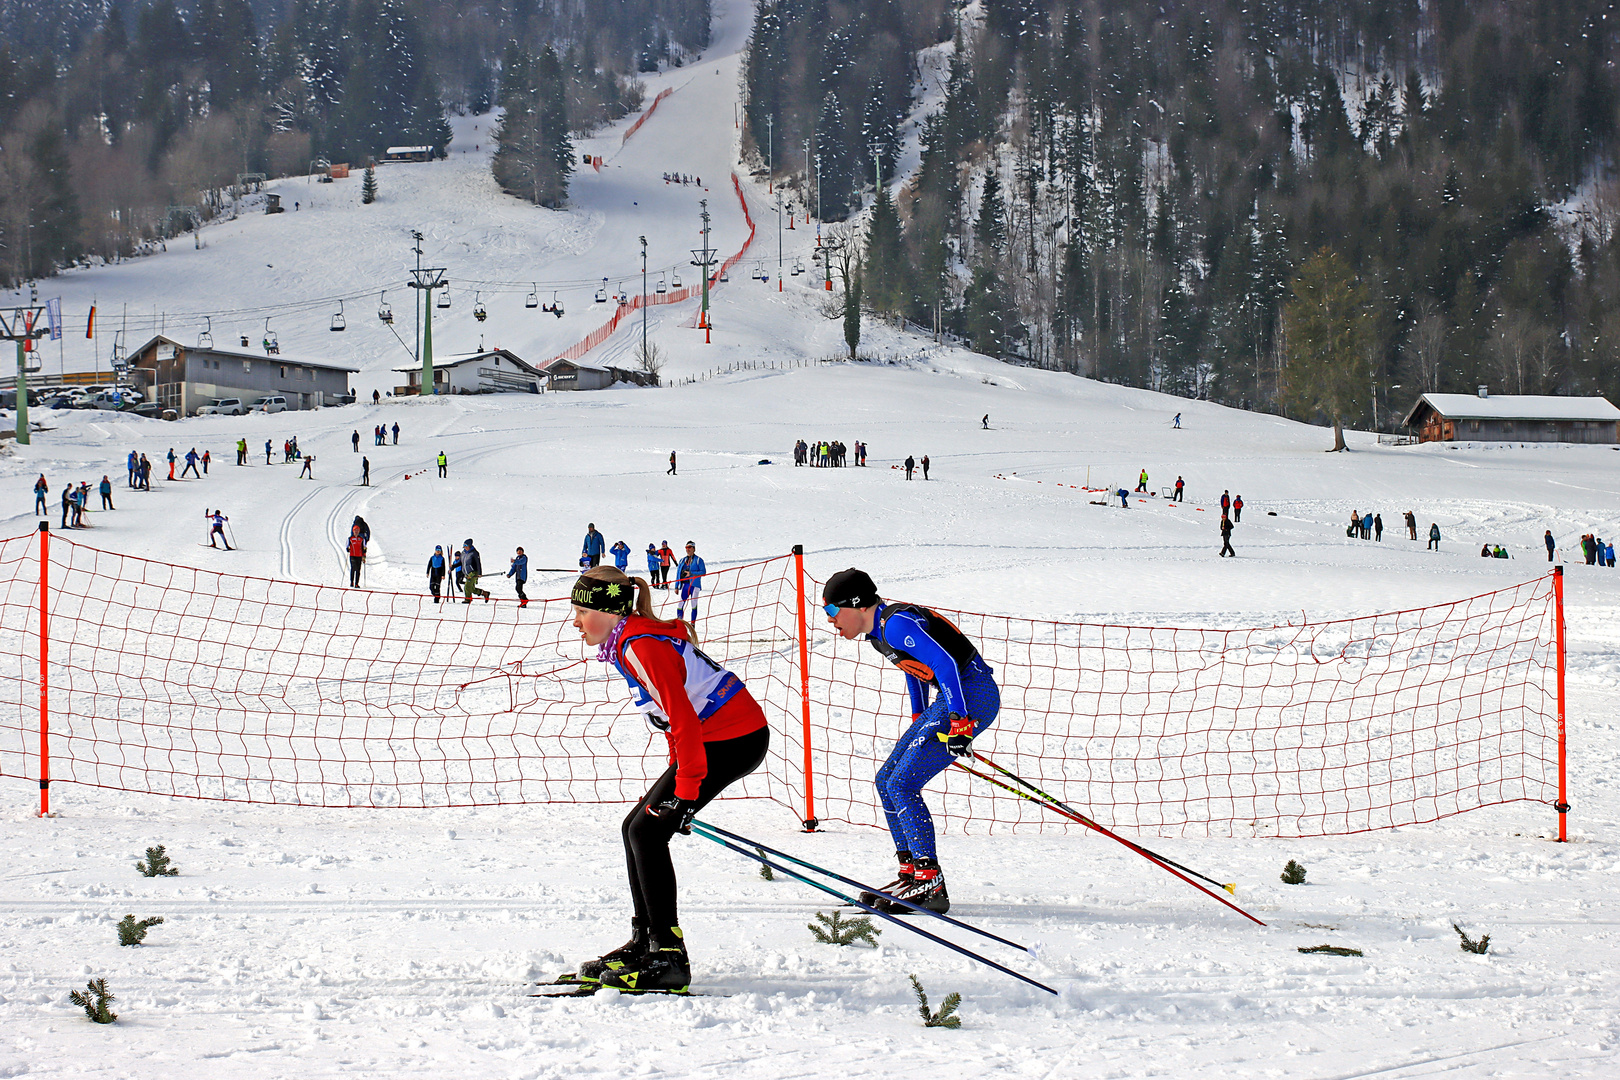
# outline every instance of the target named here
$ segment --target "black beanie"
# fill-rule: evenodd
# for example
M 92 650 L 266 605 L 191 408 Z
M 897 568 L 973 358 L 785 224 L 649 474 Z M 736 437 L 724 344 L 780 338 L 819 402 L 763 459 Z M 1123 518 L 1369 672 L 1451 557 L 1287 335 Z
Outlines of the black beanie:
M 875 584 L 868 574 L 856 568 L 849 568 L 832 575 L 824 585 L 823 594 L 824 603 L 845 607 L 870 607 L 879 603 L 880 599 Z

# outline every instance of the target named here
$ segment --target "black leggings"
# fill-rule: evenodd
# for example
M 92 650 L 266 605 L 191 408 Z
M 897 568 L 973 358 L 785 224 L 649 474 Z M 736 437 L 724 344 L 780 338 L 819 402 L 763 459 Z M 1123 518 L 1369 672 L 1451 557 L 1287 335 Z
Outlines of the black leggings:
M 671 764 L 624 819 L 621 829 L 625 848 L 636 923 L 657 933 L 678 925 L 675 875 L 668 847 L 677 823 L 668 815 L 658 817 L 647 813 L 647 807 L 673 796 L 677 767 Z M 696 802 L 700 808 L 716 798 L 724 788 L 755 770 L 762 763 L 769 743 L 769 728 L 763 725 L 757 731 L 732 739 L 704 743 L 708 767 Z

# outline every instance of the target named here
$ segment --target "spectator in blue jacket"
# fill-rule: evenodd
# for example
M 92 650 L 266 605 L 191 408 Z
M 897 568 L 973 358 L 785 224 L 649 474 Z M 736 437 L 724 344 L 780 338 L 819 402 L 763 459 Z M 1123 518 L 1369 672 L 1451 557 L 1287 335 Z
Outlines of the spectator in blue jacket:
M 685 546 L 685 554 L 677 568 L 677 587 L 679 591 L 679 601 L 677 611 L 677 619 L 686 619 L 685 612 L 689 601 L 691 610 L 690 622 L 695 624 L 698 616 L 698 599 L 706 569 L 703 559 L 697 555 L 694 541 L 688 541 Z
M 582 555 L 587 561 L 589 567 L 595 567 L 599 564 L 606 548 L 605 539 L 592 523 L 588 523 L 588 530 L 585 535 L 582 550 Z
M 616 542 L 610 550 L 614 557 L 615 566 L 622 571 L 627 570 L 631 547 L 622 540 Z
M 520 603 L 520 608 L 526 606 L 528 601 L 523 588 L 526 582 L 528 567 L 528 561 L 523 548 L 518 546 L 514 557 L 511 562 L 509 570 L 506 576 L 515 578 L 516 590 Z
M 655 543 L 649 543 L 646 552 L 649 582 L 655 586 L 659 579 L 659 573 L 661 566 L 661 558 Z

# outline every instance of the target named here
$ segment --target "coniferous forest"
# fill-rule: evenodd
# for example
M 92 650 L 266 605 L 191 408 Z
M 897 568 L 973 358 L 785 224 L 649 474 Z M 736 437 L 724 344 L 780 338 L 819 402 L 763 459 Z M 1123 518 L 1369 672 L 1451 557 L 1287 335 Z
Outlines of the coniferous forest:
M 451 138 L 446 112 L 485 112 L 498 102 L 528 110 L 527 142 L 506 154 L 507 170 L 496 177 L 513 194 L 554 206 L 566 196 L 568 136 L 624 115 L 640 102 L 636 72 L 680 62 L 708 44 L 709 0 L 618 0 L 600 5 L 553 0 L 0 0 L 0 286 L 44 276 L 84 258 L 125 258 L 227 208 L 238 174 L 286 175 L 305 172 L 317 158 L 362 165 L 390 145 L 432 145 L 442 153 Z
M 1329 421 L 1391 427 L 1419 392 L 1620 393 L 1620 178 L 1616 174 L 1618 16 L 1604 0 L 987 0 L 963 8 L 942 0 L 761 0 L 743 85 L 752 150 L 832 219 L 863 209 L 863 302 L 870 312 L 961 335 L 980 351 L 1138 386 Z M 893 199 L 874 193 L 874 172 L 893 176 L 900 120 L 925 91 L 944 102 L 923 124 L 921 162 Z M 915 59 L 932 47 L 943 61 L 932 70 Z

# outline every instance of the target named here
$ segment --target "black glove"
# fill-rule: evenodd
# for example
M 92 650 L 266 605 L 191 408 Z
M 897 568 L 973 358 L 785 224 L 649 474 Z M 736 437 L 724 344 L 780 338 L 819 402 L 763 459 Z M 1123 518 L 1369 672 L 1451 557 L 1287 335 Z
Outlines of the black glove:
M 671 796 L 658 803 L 648 805 L 646 811 L 649 815 L 662 819 L 672 820 L 675 824 L 675 831 L 689 836 L 692 831 L 691 824 L 699 808 L 696 802 Z
M 960 758 L 972 756 L 971 743 L 974 737 L 974 721 L 970 718 L 964 717 L 954 713 L 949 713 L 946 718 L 947 728 L 937 734 L 937 738 L 946 744 L 946 748 L 953 757 Z

